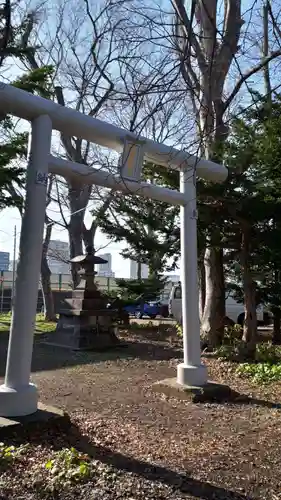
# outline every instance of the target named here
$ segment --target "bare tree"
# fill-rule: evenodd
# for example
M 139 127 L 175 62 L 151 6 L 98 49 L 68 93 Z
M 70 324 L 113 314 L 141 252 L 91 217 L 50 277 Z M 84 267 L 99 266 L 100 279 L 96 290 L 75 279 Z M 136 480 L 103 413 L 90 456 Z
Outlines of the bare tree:
M 108 116 L 111 112 L 111 99 L 118 93 L 115 88 L 118 78 L 114 73 L 118 74 L 122 59 L 116 40 L 116 31 L 120 22 L 116 14 L 117 4 L 108 0 L 92 13 L 89 2 L 85 1 L 81 2 L 59 2 L 55 13 L 56 21 L 56 30 L 53 29 L 54 14 L 39 7 L 29 13 L 24 36 L 26 47 L 34 35 L 34 26 L 37 25 L 37 51 L 29 52 L 25 58 L 26 65 L 34 70 L 38 69 L 50 63 L 54 68 L 53 90 L 58 104 L 72 106 L 77 110 L 92 116 L 104 114 Z M 84 220 L 90 199 L 96 201 L 102 215 L 106 210 L 114 193 L 103 190 L 97 190 L 87 183 L 87 177 L 84 182 L 55 182 L 59 188 L 51 197 L 58 202 L 62 223 L 69 232 L 70 258 L 83 252 L 82 244 L 92 244 L 98 227 L 98 214 L 92 221 L 90 227 L 86 228 Z M 60 139 L 62 147 L 54 146 L 60 156 L 76 162 L 86 164 L 95 168 L 101 168 L 101 151 L 88 142 L 61 134 Z M 72 282 L 76 285 L 79 279 L 76 267 L 72 266 Z M 64 213 L 67 205 L 69 214 Z
M 233 0 L 226 0 L 224 11 L 219 11 L 219 3 L 215 0 L 193 0 L 189 13 L 183 0 L 171 0 L 176 16 L 176 21 L 174 37 L 179 57 L 182 63 L 181 70 L 188 91 L 193 99 L 198 131 L 202 146 L 201 150 L 207 159 L 221 161 L 222 144 L 228 136 L 227 113 L 238 93 L 248 80 L 265 67 L 273 60 L 281 55 L 280 47 L 269 53 L 246 71 L 242 71 L 238 57 L 243 36 L 247 32 L 242 33 L 242 27 L 245 21 L 241 13 L 241 1 Z M 206 297 L 202 325 L 202 333 L 213 345 L 218 343 L 223 335 L 225 308 L 225 300 L 223 262 L 223 254 L 220 228 L 212 229 L 208 237 L 208 244 L 205 255 Z M 233 68 L 238 72 L 238 78 L 231 88 L 229 77 Z
M 263 37 L 263 23 L 260 15 L 262 3 L 254 1 L 242 14 L 241 0 L 226 0 L 224 4 L 213 0 L 193 0 L 187 4 L 184 0 L 171 0 L 170 5 L 150 6 L 144 0 L 124 5 L 127 27 L 124 35 L 133 46 L 137 46 L 143 57 L 151 53 L 155 54 L 154 67 L 159 68 L 160 79 L 155 79 L 153 87 L 146 87 L 146 94 L 165 91 L 165 98 L 180 96 L 182 100 L 189 101 L 195 117 L 195 125 L 193 130 L 197 135 L 197 139 L 190 142 L 189 148 L 211 160 L 221 162 L 222 158 L 223 145 L 229 133 L 228 121 L 230 114 L 237 102 L 238 95 L 248 100 L 252 98 L 252 92 L 248 82 L 258 77 L 261 72 L 271 64 L 277 64 L 281 55 L 278 24 L 279 8 L 271 15 L 272 34 L 267 52 L 261 55 L 260 41 Z M 204 311 L 202 319 L 202 333 L 212 345 L 219 343 L 223 337 L 225 309 L 225 294 L 223 264 L 223 247 L 220 228 L 218 224 L 207 231 L 205 256 L 204 261 L 206 286 L 205 290 Z M 259 22 L 259 33 L 256 25 L 252 25 L 252 19 Z M 219 209 L 214 199 L 210 208 Z M 269 15 L 273 10 L 269 1 Z M 161 50 L 161 58 L 157 57 Z
M 102 117 L 137 133 L 157 137 L 159 141 L 176 139 L 182 143 L 186 140 L 186 128 L 182 125 L 187 122 L 183 112 L 186 106 L 180 104 L 180 96 L 167 95 L 164 72 L 172 57 L 152 56 L 146 60 L 135 44 L 128 46 L 128 41 L 123 38 L 127 20 L 122 17 L 122 8 L 127 2 L 106 0 L 98 8 L 93 9 L 87 0 L 83 3 L 84 11 L 78 1 L 77 8 L 71 3 L 73 21 L 79 19 L 79 29 L 69 29 L 69 23 L 65 28 L 62 18 L 65 13 L 65 8 L 59 11 L 58 29 L 49 50 L 50 61 L 55 58 L 56 73 L 54 89 L 57 101 L 62 105 L 70 105 L 90 116 Z M 84 186 L 71 182 L 59 184 L 55 199 L 60 208 L 61 220 L 69 232 L 70 258 L 82 252 L 82 243 L 93 243 L 99 220 L 107 212 L 114 194 L 106 190 L 90 186 L 85 178 Z M 116 171 L 118 158 L 104 150 L 79 139 L 61 135 L 62 150 L 58 153 L 70 160 L 97 168 L 104 168 Z M 90 227 L 86 228 L 84 220 L 89 202 L 92 208 L 93 218 Z M 178 123 L 174 122 L 173 128 L 169 127 L 169 133 L 166 125 L 172 114 L 178 117 Z M 73 281 L 76 285 L 79 278 L 75 266 L 72 270 Z M 176 77 L 173 82 L 167 80 L 167 85 L 170 90 L 175 89 Z M 64 212 L 67 205 L 69 216 Z M 153 118 L 157 113 L 159 118 Z

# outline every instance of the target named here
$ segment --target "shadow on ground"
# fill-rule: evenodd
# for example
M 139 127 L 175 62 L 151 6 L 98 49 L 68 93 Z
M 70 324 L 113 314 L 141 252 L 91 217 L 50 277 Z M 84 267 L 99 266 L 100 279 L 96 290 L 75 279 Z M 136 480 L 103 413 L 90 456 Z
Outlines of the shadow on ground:
M 53 371 L 64 368 L 102 363 L 107 361 L 130 360 L 136 359 L 146 361 L 165 361 L 182 359 L 182 349 L 168 344 L 169 343 L 141 340 L 129 340 L 117 347 L 101 352 L 87 352 L 75 351 L 45 344 L 43 340 L 45 334 L 35 335 L 32 363 L 32 372 Z M 277 403 L 266 400 L 250 397 L 244 394 L 240 394 L 235 391 L 230 401 L 216 401 L 217 404 L 254 405 L 263 407 L 281 409 L 281 403 Z M 8 339 L 8 334 L 0 334 L 0 377 L 4 377 L 5 373 Z
M 205 500 L 254 500 L 254 497 L 239 493 L 227 488 L 214 485 L 209 482 L 202 481 L 191 477 L 191 473 L 187 472 L 180 472 L 171 469 L 165 466 L 152 464 L 146 461 L 122 454 L 100 444 L 97 445 L 90 442 L 86 436 L 81 434 L 79 427 L 69 421 L 67 416 L 64 422 L 56 425 L 54 423 L 49 434 L 48 422 L 45 427 L 39 426 L 36 433 L 35 427 L 23 428 L 21 434 L 15 434 L 11 441 L 15 444 L 28 442 L 29 443 L 51 447 L 55 450 L 59 450 L 63 447 L 74 447 L 79 451 L 88 455 L 92 458 L 115 468 L 121 471 L 140 476 L 151 482 L 151 487 L 153 490 L 153 483 L 156 482 L 164 484 L 173 488 L 176 492 L 191 495 L 196 499 Z M 59 435 L 59 445 L 56 438 Z
M 138 341 L 124 340 L 124 343 L 115 348 L 100 352 L 86 351 L 88 352 L 76 351 L 55 346 L 48 345 L 44 343 L 44 334 L 35 336 L 32 364 L 32 372 L 54 370 L 67 367 L 104 362 L 108 360 L 128 359 L 132 359 L 136 358 L 149 361 L 158 360 L 168 360 L 176 358 L 182 358 L 182 349 L 171 346 L 167 343 L 161 342 Z M 0 377 L 4 377 L 7 352 L 8 340 L 8 333 L 1 333 L 0 338 Z
M 173 487 L 177 491 L 190 495 L 201 500 L 209 500 L 213 499 L 222 500 L 251 500 L 251 497 L 220 487 L 192 478 L 189 474 L 177 472 L 166 467 L 152 464 L 146 461 L 141 460 L 113 451 L 109 448 L 100 445 L 96 446 L 89 442 L 85 436 L 81 436 L 79 429 L 73 426 L 70 435 L 72 438 L 70 444 L 75 445 L 79 450 L 100 461 L 123 471 L 139 475 L 152 482 L 157 481 Z

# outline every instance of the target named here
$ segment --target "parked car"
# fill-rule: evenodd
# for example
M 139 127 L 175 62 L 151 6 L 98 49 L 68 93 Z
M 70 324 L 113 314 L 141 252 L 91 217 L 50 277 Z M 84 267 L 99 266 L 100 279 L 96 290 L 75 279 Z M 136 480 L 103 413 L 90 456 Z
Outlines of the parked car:
M 155 301 L 150 301 L 149 304 L 151 307 L 155 305 L 156 306 L 157 306 L 159 312 L 158 312 L 157 316 L 162 316 L 160 317 L 166 318 L 169 316 L 168 303 L 168 301 L 166 301 L 158 297 Z
M 131 315 L 135 316 L 136 318 L 140 319 L 145 316 L 151 319 L 155 319 L 157 316 L 168 317 L 169 314 L 168 309 L 168 300 L 166 302 L 159 297 L 151 294 L 142 294 L 132 303 L 124 306 L 124 310 Z
M 156 302 L 143 302 L 139 304 L 133 304 L 125 306 L 124 305 L 124 310 L 129 314 L 136 317 L 137 319 L 141 319 L 143 316 L 147 316 L 151 319 L 155 319 L 157 317 L 156 316 L 160 315 L 161 309 L 158 303 Z
M 226 307 L 226 324 L 233 323 L 243 325 L 244 321 L 245 313 L 244 308 L 244 304 L 238 303 L 231 294 L 227 294 L 225 305 Z M 181 285 L 179 284 L 173 286 L 170 293 L 168 310 L 169 308 L 169 316 L 174 318 L 177 322 L 182 323 L 182 300 Z M 265 311 L 263 306 L 259 306 L 257 309 L 257 319 L 259 324 L 268 325 L 270 322 L 270 314 L 266 311 Z

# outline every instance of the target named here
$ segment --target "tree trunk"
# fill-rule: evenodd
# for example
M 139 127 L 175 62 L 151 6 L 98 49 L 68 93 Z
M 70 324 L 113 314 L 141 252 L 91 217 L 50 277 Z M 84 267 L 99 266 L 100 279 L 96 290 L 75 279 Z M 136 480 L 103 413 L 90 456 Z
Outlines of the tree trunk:
M 201 325 L 201 333 L 203 341 L 207 343 L 208 347 L 212 349 L 222 344 L 224 333 L 225 305 L 225 290 L 223 264 L 223 250 L 215 247 L 207 247 L 205 252 L 204 261 L 206 284 L 206 288 L 205 305 L 203 317 Z
M 42 255 L 41 266 L 41 280 L 43 297 L 44 307 L 44 315 L 46 321 L 56 321 L 56 317 L 54 303 L 52 290 L 51 285 L 51 272 L 47 260 L 46 256 Z
M 204 262 L 200 262 L 199 265 L 199 308 L 200 320 L 202 323 L 204 313 L 206 298 L 206 282 L 205 271 Z
M 43 244 L 41 262 L 41 280 L 43 297 L 44 307 L 44 313 L 46 321 L 56 321 L 56 317 L 54 305 L 53 295 L 51 285 L 51 272 L 48 264 L 47 255 L 49 244 L 51 237 L 52 229 L 52 225 L 49 221 L 48 217 L 45 215 L 46 224 L 46 232 Z
M 83 232 L 83 240 L 85 247 L 90 246 L 94 246 L 94 242 L 96 229 L 93 224 L 88 230 L 86 227 L 84 227 Z
M 272 309 L 273 317 L 273 334 L 272 343 L 275 345 L 280 345 L 281 343 L 281 309 L 277 307 Z
M 142 277 L 142 263 L 138 261 L 137 264 L 137 277 L 138 281 L 141 281 Z
M 244 293 L 245 317 L 243 331 L 243 340 L 246 344 L 245 354 L 250 358 L 253 358 L 255 354 L 257 338 L 257 325 L 256 302 L 256 286 L 251 274 L 250 261 L 250 240 L 251 236 L 249 227 L 244 227 L 242 237 L 241 260 L 243 277 Z
M 249 350 L 250 352 L 254 351 L 256 346 L 257 328 L 256 303 L 255 297 L 256 291 L 255 283 L 253 281 L 249 272 L 244 270 L 244 293 L 245 315 L 243 333 L 243 339 L 249 346 Z
M 83 219 L 81 216 L 77 217 L 72 216 L 68 229 L 69 238 L 70 254 L 70 259 L 82 254 L 83 252 L 83 248 L 82 227 Z M 80 278 L 78 273 L 79 267 L 77 264 L 71 263 L 71 268 L 72 282 L 74 288 L 80 283 Z M 81 214 L 76 214 L 79 215 Z
M 162 261 L 161 257 L 158 252 L 155 252 L 152 258 L 151 257 L 148 266 L 149 266 L 149 270 L 148 277 L 152 279 L 157 279 L 161 273 L 162 271 Z
M 90 197 L 92 186 L 84 186 L 82 189 L 74 184 L 69 183 L 68 195 L 71 215 L 70 216 L 70 221 L 68 227 L 70 251 L 70 257 L 71 259 L 83 253 L 83 243 L 84 221 L 85 211 Z M 71 268 L 72 281 L 74 288 L 80 283 L 80 277 L 78 273 L 79 265 L 72 263 Z

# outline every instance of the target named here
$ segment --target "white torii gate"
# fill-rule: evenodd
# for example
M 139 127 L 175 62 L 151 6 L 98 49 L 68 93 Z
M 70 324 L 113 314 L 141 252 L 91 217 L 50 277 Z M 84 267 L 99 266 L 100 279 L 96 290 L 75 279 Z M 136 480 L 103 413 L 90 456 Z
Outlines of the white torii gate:
M 72 109 L 60 106 L 52 101 L 33 95 L 9 85 L 0 82 L 0 112 L 13 115 L 32 122 L 32 133 L 27 175 L 25 208 L 20 239 L 20 257 L 17 272 L 14 301 L 7 358 L 5 381 L 0 388 L 0 416 L 21 416 L 34 413 L 37 409 L 38 395 L 36 386 L 30 383 L 30 378 L 34 329 L 40 271 L 46 202 L 46 193 L 48 173 L 54 173 L 82 184 L 95 184 L 128 193 L 132 193 L 176 205 L 180 205 L 181 227 L 181 272 L 182 294 L 183 344 L 184 357 L 183 362 L 177 366 L 177 382 L 182 385 L 193 386 L 204 386 L 207 381 L 207 369 L 201 362 L 198 286 L 197 279 L 197 233 L 196 210 L 196 184 L 194 172 L 200 177 L 215 182 L 221 182 L 227 178 L 227 169 L 223 166 L 191 155 L 187 153 L 136 135 L 106 122 L 87 116 Z M 103 170 L 96 170 L 85 165 L 63 160 L 50 154 L 52 133 L 53 129 L 112 149 L 123 154 L 120 173 L 114 176 Z M 143 159 L 180 171 L 180 190 L 178 191 L 140 181 Z

